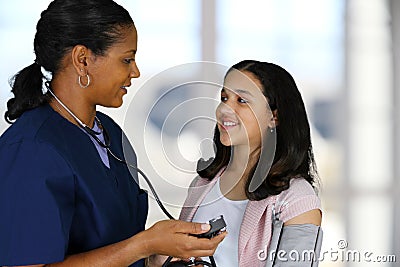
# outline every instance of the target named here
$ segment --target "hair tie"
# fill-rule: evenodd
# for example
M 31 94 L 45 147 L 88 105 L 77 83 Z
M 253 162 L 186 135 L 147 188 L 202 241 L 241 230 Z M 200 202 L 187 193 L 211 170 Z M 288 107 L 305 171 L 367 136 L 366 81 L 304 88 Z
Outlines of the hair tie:
M 52 79 L 52 74 L 51 72 L 46 70 L 42 65 L 41 67 L 41 72 L 43 76 L 47 81 L 51 81 Z

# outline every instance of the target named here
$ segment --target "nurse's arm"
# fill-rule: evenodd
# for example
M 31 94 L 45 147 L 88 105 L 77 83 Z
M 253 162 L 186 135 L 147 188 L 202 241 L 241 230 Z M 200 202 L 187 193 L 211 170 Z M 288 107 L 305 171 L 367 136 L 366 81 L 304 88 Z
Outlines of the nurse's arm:
M 63 262 L 48 264 L 31 265 L 28 267 L 40 267 L 44 266 L 49 267 L 117 267 L 128 266 L 141 259 L 146 258 L 154 254 L 168 255 L 180 258 L 199 257 L 213 255 L 217 246 L 225 237 L 226 233 L 221 234 L 211 239 L 199 238 L 193 236 L 190 234 L 199 234 L 209 231 L 209 225 L 175 220 L 165 220 L 157 223 L 148 229 L 137 234 L 123 241 L 106 246 L 83 253 L 68 256 Z

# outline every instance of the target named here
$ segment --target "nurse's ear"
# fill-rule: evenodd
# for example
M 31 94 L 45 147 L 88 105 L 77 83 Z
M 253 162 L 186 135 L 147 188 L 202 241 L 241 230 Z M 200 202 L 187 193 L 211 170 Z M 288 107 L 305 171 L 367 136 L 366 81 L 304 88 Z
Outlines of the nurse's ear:
M 89 59 L 91 55 L 91 51 L 86 47 L 82 45 L 77 45 L 71 50 L 72 63 L 77 75 L 82 76 L 84 76 L 88 74 L 88 65 Z

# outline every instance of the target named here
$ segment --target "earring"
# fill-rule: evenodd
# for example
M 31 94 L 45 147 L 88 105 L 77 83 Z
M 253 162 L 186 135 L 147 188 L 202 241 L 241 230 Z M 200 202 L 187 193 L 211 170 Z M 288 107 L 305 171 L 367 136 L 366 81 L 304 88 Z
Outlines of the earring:
M 87 88 L 90 84 L 90 76 L 87 74 L 85 75 L 87 79 L 87 84 L 85 85 L 83 85 L 81 81 L 81 77 L 84 77 L 79 75 L 78 78 L 78 83 L 81 88 Z
M 274 132 L 274 128 L 270 128 L 270 132 L 273 133 Z

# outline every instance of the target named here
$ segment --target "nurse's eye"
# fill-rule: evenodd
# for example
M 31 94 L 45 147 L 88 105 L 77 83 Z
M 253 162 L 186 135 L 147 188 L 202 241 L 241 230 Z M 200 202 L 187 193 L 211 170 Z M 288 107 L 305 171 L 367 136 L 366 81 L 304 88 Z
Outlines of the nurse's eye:
M 124 58 L 124 63 L 129 64 L 130 64 L 134 61 L 136 60 L 133 58 L 126 58 L 125 60 Z
M 226 102 L 228 99 L 226 96 L 222 95 L 221 96 L 221 102 Z

